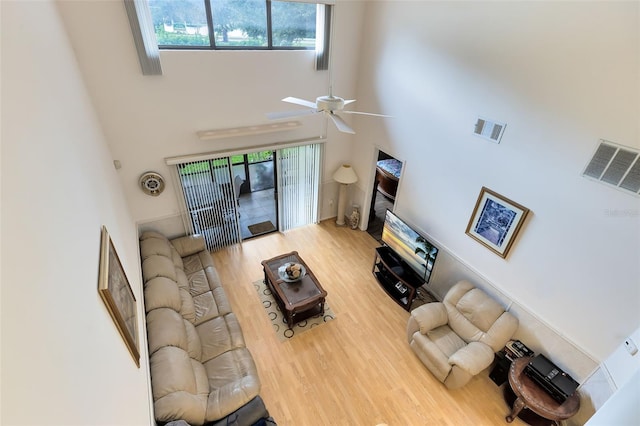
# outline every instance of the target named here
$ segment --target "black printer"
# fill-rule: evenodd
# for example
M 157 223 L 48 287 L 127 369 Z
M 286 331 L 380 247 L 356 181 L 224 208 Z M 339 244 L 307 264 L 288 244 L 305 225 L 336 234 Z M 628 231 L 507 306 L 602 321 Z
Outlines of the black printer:
M 569 397 L 574 394 L 579 384 L 569 375 L 558 367 L 542 354 L 539 354 L 531 359 L 525 368 L 524 373 L 545 390 L 553 399 L 562 404 Z

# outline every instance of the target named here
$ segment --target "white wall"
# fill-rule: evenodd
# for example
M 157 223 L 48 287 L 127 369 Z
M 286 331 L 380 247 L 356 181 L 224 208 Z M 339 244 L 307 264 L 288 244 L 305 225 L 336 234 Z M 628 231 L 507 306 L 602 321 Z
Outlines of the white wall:
M 638 397 L 640 394 L 640 370 L 638 370 L 622 388 L 611 398 L 607 401 L 604 405 L 586 424 L 588 426 L 609 426 L 613 425 L 620 426 L 633 426 L 637 425 L 640 414 L 640 406 L 638 403 Z
M 371 163 L 375 146 L 407 162 L 396 202 L 397 212 L 430 234 L 502 291 L 600 362 L 640 324 L 640 199 L 579 176 L 600 137 L 639 149 L 639 5 L 635 2 L 370 2 L 367 6 L 359 94 L 362 106 L 396 116 L 392 119 L 357 124 L 355 168 L 359 174 L 372 176 Z M 503 260 L 464 234 L 481 186 L 487 186 L 532 210 L 508 258 Z M 478 114 L 508 123 L 501 144 L 494 144 L 471 135 Z
M 152 423 L 141 301 L 142 297 L 135 226 L 127 207 L 111 157 L 54 2 L 50 1 L 28 2 L 2 1 L 2 10 L 2 293 L 2 412 L 0 423 L 8 425 L 143 425 Z M 101 225 L 107 226 L 137 300 L 141 348 L 141 367 L 137 368 L 97 291 Z
M 235 150 L 271 142 L 318 136 L 323 133 L 323 119 L 301 118 L 304 127 L 290 132 L 225 140 L 199 141 L 196 131 L 268 123 L 265 113 L 300 108 L 280 101 L 284 97 L 293 96 L 311 100 L 328 93 L 329 77 L 327 71 L 314 71 L 314 51 L 161 51 L 163 76 L 144 77 L 141 73 L 123 1 L 61 1 L 60 9 L 97 111 L 115 159 L 120 160 L 123 166 L 119 173 L 134 219 L 141 222 L 165 218 L 179 212 L 169 168 L 163 160 L 167 157 L 224 150 Z M 340 72 L 334 73 L 334 92 L 346 98 L 355 96 L 355 85 L 357 56 L 352 53 L 357 50 L 364 4 L 357 2 L 338 4 L 336 37 L 341 41 L 335 45 L 335 61 L 340 64 Z M 351 157 L 351 136 L 336 132 L 332 125 L 328 128 L 325 162 L 325 193 L 336 200 L 337 188 L 331 180 L 331 173 Z M 138 187 L 138 177 L 147 170 L 159 171 L 168 181 L 168 189 L 158 197 L 145 196 Z M 322 217 L 335 215 L 336 207 L 323 203 Z M 109 37 L 94 28 L 109 28 Z
M 619 389 L 628 381 L 632 374 L 640 370 L 640 327 L 627 337 L 639 349 L 635 354 L 631 355 L 624 342 L 619 343 L 618 347 L 611 353 L 605 361 L 604 364 L 610 376 L 616 387 Z

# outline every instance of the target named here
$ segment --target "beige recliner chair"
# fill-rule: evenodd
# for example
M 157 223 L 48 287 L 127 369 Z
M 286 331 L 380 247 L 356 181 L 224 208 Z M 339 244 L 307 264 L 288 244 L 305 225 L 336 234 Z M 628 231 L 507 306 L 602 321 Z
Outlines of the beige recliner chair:
M 407 328 L 408 339 L 410 346 L 419 358 L 438 380 L 442 381 L 448 389 L 453 389 L 465 385 L 471 378 L 490 366 L 494 358 L 494 353 L 502 349 L 518 328 L 518 320 L 484 292 L 467 281 L 460 281 L 449 290 L 442 302 L 430 303 L 421 306 L 412 311 Z

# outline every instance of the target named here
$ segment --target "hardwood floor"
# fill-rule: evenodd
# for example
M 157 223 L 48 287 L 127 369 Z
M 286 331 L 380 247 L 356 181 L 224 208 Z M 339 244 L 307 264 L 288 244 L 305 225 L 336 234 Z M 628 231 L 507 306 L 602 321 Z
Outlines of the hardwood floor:
M 256 362 L 262 384 L 261 395 L 271 415 L 279 425 L 375 425 L 385 423 L 389 425 L 503 425 L 509 409 L 502 396 L 502 391 L 488 378 L 488 371 L 483 372 L 462 389 L 450 391 L 434 378 L 409 348 L 406 337 L 406 325 L 409 314 L 391 300 L 378 285 L 371 272 L 375 248 L 379 244 L 366 232 L 336 226 L 332 220 L 319 224 L 257 238 L 212 254 L 213 258 L 233 307 L 242 327 L 246 342 Z M 275 334 L 251 283 L 263 278 L 260 261 L 296 249 L 328 292 L 327 301 L 336 315 L 336 319 L 285 342 L 279 341 Z M 524 424 L 517 418 L 512 425 Z

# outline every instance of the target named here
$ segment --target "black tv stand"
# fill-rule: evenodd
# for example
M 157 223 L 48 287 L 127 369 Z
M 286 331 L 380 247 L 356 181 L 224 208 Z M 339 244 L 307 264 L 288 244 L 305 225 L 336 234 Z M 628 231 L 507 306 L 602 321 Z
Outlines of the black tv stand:
M 409 311 L 416 294 L 417 289 L 426 283 L 407 263 L 402 260 L 400 256 L 387 246 L 376 247 L 376 254 L 374 260 L 372 271 L 381 286 L 392 299 L 406 310 Z

